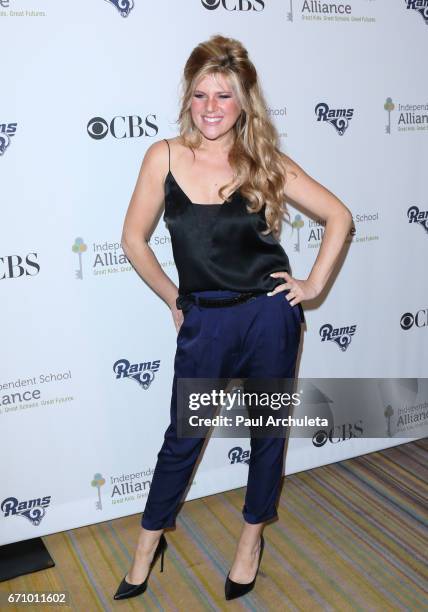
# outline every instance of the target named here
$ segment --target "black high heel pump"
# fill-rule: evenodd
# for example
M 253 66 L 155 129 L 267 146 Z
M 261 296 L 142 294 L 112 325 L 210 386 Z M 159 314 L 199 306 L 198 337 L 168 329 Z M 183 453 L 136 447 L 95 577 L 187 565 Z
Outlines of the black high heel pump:
M 258 564 L 255 576 L 253 580 L 249 583 L 239 583 L 232 581 L 229 577 L 229 572 L 226 578 L 225 587 L 225 596 L 226 600 L 230 600 L 244 595 L 252 590 L 255 584 L 260 564 L 262 557 L 264 546 L 264 539 L 262 534 L 261 536 L 261 544 L 260 548 Z
M 164 534 L 162 533 L 149 568 L 148 574 L 145 580 L 140 584 L 134 585 L 129 583 L 125 580 L 126 576 L 122 580 L 114 596 L 115 600 L 130 598 L 140 595 L 146 590 L 150 573 L 159 556 L 161 556 L 161 564 L 160 571 L 163 572 L 164 557 L 164 553 L 168 545 Z

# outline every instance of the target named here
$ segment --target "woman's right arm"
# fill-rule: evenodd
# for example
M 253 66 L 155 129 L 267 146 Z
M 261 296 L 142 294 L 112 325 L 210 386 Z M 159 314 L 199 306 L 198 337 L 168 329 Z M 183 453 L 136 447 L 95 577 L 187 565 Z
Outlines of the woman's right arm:
M 182 320 L 182 311 L 177 311 L 175 301 L 178 295 L 178 290 L 176 286 L 163 270 L 148 243 L 157 224 L 164 205 L 164 182 L 168 169 L 168 153 L 167 144 L 162 140 L 151 145 L 145 154 L 125 218 L 123 228 L 121 240 L 122 247 L 126 256 L 143 279 L 168 305 L 171 309 L 177 330 Z

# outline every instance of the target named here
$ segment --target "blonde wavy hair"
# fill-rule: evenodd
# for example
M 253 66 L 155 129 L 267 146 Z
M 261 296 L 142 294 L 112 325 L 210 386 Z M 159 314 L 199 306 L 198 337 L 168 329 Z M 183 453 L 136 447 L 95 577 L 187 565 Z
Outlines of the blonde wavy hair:
M 200 145 L 202 138 L 192 119 L 190 108 L 194 91 L 199 80 L 209 74 L 220 74 L 226 76 L 236 95 L 242 109 L 241 114 L 234 126 L 235 138 L 229 153 L 229 163 L 235 175 L 234 180 L 218 189 L 220 198 L 225 199 L 225 192 L 237 180 L 241 194 L 248 200 L 247 210 L 252 213 L 259 212 L 266 204 L 265 213 L 267 228 L 263 234 L 273 233 L 277 238 L 280 233 L 284 213 L 289 216 L 285 203 L 285 184 L 284 157 L 278 147 L 278 134 L 267 113 L 265 100 L 258 79 L 256 70 L 244 46 L 237 40 L 219 35 L 215 35 L 194 48 L 185 64 L 182 83 L 182 101 L 178 120 L 182 143 L 193 151 Z

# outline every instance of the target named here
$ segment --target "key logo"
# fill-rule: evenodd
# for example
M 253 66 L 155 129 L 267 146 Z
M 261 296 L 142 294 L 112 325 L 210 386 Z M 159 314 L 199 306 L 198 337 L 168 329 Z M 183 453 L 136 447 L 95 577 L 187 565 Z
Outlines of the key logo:
M 384 107 L 385 110 L 388 114 L 388 122 L 386 126 L 385 127 L 385 131 L 387 134 L 391 134 L 391 113 L 395 108 L 395 106 L 393 102 L 391 97 L 388 97 L 385 102 Z
M 300 252 L 300 231 L 304 226 L 304 222 L 302 217 L 300 214 L 296 214 L 291 224 L 292 228 L 292 232 L 293 234 L 295 230 L 297 234 L 297 242 L 295 242 L 294 247 L 294 251 L 299 252 Z
M 78 255 L 78 264 L 79 266 L 75 273 L 76 275 L 76 279 L 83 279 L 82 253 L 87 252 L 87 246 L 82 238 L 78 237 L 72 246 L 72 251 Z
M 391 405 L 387 405 L 384 410 L 384 416 L 386 421 L 387 429 L 387 433 L 388 437 L 392 437 L 392 426 L 391 428 L 392 422 L 392 417 L 394 414 L 394 410 Z
M 105 484 L 105 480 L 100 473 L 96 473 L 93 478 L 91 482 L 91 486 L 97 489 L 97 496 L 98 498 L 96 503 L 95 506 L 97 510 L 102 510 L 101 491 L 101 487 Z

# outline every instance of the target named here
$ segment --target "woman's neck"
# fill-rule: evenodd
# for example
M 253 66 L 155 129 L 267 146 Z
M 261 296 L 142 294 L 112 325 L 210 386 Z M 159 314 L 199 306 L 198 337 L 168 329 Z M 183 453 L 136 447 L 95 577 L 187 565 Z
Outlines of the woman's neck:
M 198 148 L 202 151 L 205 151 L 211 155 L 220 156 L 227 156 L 229 152 L 233 145 L 234 139 L 234 135 L 228 133 L 223 136 L 215 140 L 210 140 L 206 138 L 201 134 L 201 143 Z

